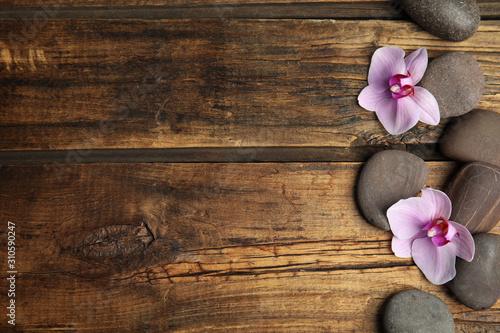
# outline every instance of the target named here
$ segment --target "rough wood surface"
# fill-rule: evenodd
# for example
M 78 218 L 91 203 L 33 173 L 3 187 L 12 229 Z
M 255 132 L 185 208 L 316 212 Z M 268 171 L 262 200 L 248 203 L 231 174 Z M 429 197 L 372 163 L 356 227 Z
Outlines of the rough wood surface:
M 388 136 L 373 114 L 359 107 L 355 98 L 366 84 L 369 61 L 376 47 L 401 46 L 407 53 L 425 46 L 431 58 L 452 50 L 467 51 L 478 60 L 485 74 L 486 90 L 478 108 L 500 113 L 500 1 L 478 0 L 483 22 L 474 37 L 462 43 L 443 42 L 412 23 L 394 1 L 286 0 L 72 0 L 66 1 L 0 0 L 0 237 L 4 257 L 8 236 L 7 221 L 16 224 L 16 329 L 0 319 L 0 331 L 39 332 L 378 332 L 385 302 L 397 291 L 416 288 L 439 296 L 452 310 L 457 333 L 500 332 L 500 303 L 485 311 L 474 311 L 459 303 L 444 286 L 431 285 L 410 259 L 395 258 L 390 247 L 391 234 L 369 226 L 356 207 L 355 188 L 362 162 L 377 151 L 389 148 L 409 151 L 426 159 L 430 170 L 429 186 L 444 190 L 460 165 L 443 159 L 436 146 L 447 119 L 437 126 L 420 125 L 401 136 Z M 7 261 L 1 262 L 0 304 L 8 303 Z M 500 234 L 500 224 L 491 231 Z
M 387 135 L 374 114 L 358 107 L 356 97 L 365 85 L 370 58 L 377 46 L 396 45 L 410 52 L 420 47 L 427 47 L 431 58 L 453 49 L 467 51 L 478 60 L 484 71 L 486 79 L 486 91 L 478 107 L 498 112 L 500 64 L 498 21 L 484 22 L 473 38 L 461 43 L 444 42 L 408 22 L 382 21 L 281 20 L 47 20 L 38 29 L 25 31 L 27 21 L 0 19 L 2 55 L 0 65 L 1 103 L 0 124 L 0 150 L 90 149 L 107 148 L 156 148 L 301 146 L 358 148 L 372 145 L 436 143 L 443 127 L 420 125 L 405 134 L 395 137 Z
M 184 14 L 191 18 L 209 13 L 221 18 L 247 17 L 252 18 L 276 18 L 280 17 L 297 18 L 341 18 L 345 17 L 370 18 L 402 18 L 400 0 L 381 1 L 377 0 L 358 0 L 354 1 L 336 0 L 316 0 L 312 2 L 308 0 L 262 0 L 258 1 L 250 0 L 145 0 L 74 0 L 68 1 L 64 0 L 37 1 L 31 0 L 0 0 L 0 9 L 18 8 L 23 9 L 36 9 L 35 12 L 25 11 L 31 15 L 41 15 L 40 11 L 44 11 L 49 15 L 60 15 L 59 11 L 71 15 L 65 8 L 83 10 L 90 8 L 94 11 L 98 11 L 102 8 L 109 12 L 121 7 L 125 8 L 138 9 L 149 7 L 153 9 L 164 8 L 177 14 Z M 500 4 L 495 0 L 477 0 L 480 10 L 482 19 L 498 18 L 500 14 Z M 121 12 L 126 17 L 134 14 Z M 145 16 L 156 16 L 152 11 Z M 103 13 L 95 12 L 96 16 Z
M 18 328 L 23 331 L 174 332 L 376 332 L 384 304 L 389 296 L 401 290 L 416 288 L 432 293 L 444 300 L 453 313 L 458 332 L 494 332 L 500 329 L 499 304 L 486 311 L 473 311 L 456 301 L 443 286 L 433 286 L 409 260 L 396 258 L 390 250 L 390 234 L 372 227 L 359 214 L 355 200 L 355 182 L 362 163 L 322 163 L 202 164 L 125 164 L 0 166 L 0 220 L 16 222 L 19 273 L 17 282 L 19 306 Z M 451 162 L 431 162 L 428 185 L 443 190 L 459 165 Z M 6 279 L 1 279 L 2 298 L 6 289 Z M 5 227 L 0 238 L 6 238 Z M 500 233 L 499 225 L 492 232 Z
M 20 6 L 5 8 L 0 12 L 0 18 L 31 18 L 43 15 L 49 18 L 111 18 L 128 19 L 132 18 L 151 19 L 207 18 L 222 18 L 226 19 L 243 18 L 258 19 L 283 18 L 344 19 L 348 18 L 363 19 L 369 18 L 374 19 L 400 19 L 406 17 L 398 3 L 380 2 L 382 1 L 340 2 L 316 2 L 312 3 L 298 2 L 294 3 L 266 2 L 257 4 L 253 2 L 241 2 L 237 3 L 223 2 L 216 4 L 207 3 L 203 4 L 182 3 L 160 4 L 145 6 L 136 6 L 116 3 L 113 7 L 98 5 L 87 7 L 85 3 L 73 4 L 65 1 L 61 6 L 47 6 L 46 9 L 40 8 L 24 8 Z M 499 17 L 500 8 L 496 8 L 492 5 L 488 5 L 486 10 L 481 10 L 490 18 Z M 74 5 L 81 6 L 86 7 L 74 7 Z M 0 10 L 3 6 L 0 2 Z
M 124 3 L 117 3 L 110 7 L 109 3 L 93 5 L 88 3 L 64 1 L 60 6 L 55 3 L 48 3 L 36 7 L 32 4 L 27 3 L 14 5 L 0 2 L 0 18 L 62 18 L 66 19 L 71 18 L 132 19 L 169 19 L 192 18 L 209 18 L 232 19 L 238 18 L 257 19 L 309 18 L 314 19 L 392 19 L 399 20 L 408 18 L 397 0 L 390 1 L 360 1 L 340 2 L 336 1 L 320 2 L 264 2 L 257 4 L 253 2 L 223 2 L 216 4 L 201 4 L 195 5 L 191 3 L 165 4 L 148 5 L 144 6 Z M 500 3 L 495 1 L 481 1 L 479 5 L 482 20 L 500 19 Z

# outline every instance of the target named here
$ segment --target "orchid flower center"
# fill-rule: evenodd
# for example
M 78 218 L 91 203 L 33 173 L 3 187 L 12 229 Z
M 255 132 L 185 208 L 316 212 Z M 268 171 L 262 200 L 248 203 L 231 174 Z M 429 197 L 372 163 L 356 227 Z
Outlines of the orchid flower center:
M 410 73 L 407 74 L 409 75 L 397 74 L 391 77 L 389 81 L 390 89 L 393 98 L 397 99 L 402 98 L 408 96 L 414 92 L 414 84 L 412 79 Z
M 430 222 L 422 229 L 427 231 L 427 236 L 431 238 L 432 242 L 439 247 L 443 246 L 447 244 L 457 235 L 459 236 L 458 232 L 454 226 L 449 223 L 449 221 L 443 218 L 438 218 Z

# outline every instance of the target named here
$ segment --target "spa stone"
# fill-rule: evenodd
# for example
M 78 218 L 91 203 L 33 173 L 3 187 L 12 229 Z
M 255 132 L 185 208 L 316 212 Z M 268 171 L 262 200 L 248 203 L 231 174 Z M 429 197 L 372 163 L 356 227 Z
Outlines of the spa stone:
M 460 116 L 474 109 L 479 103 L 483 95 L 485 84 L 484 74 L 478 62 L 469 53 L 453 51 L 445 53 L 430 62 L 428 67 L 423 77 L 420 82 L 420 85 L 432 93 L 438 103 L 440 111 L 441 118 L 455 117 Z
M 386 212 L 389 207 L 400 200 L 415 196 L 420 192 L 428 178 L 428 169 L 426 163 L 420 158 L 408 152 L 395 150 L 385 150 L 375 154 L 366 162 L 361 171 L 358 183 L 357 192 L 358 205 L 365 218 L 373 225 L 383 230 L 390 230 L 389 222 L 386 216 Z
M 427 333 L 431 332 L 450 333 L 455 333 L 453 317 L 449 309 L 443 301 L 434 295 L 418 290 L 406 290 L 394 295 L 389 301 L 385 310 L 383 318 L 383 327 L 385 332 L 390 333 L 399 333 L 403 332 L 412 333 Z
M 456 42 L 463 41 L 471 37 L 477 31 L 480 21 L 480 15 L 479 8 L 475 0 L 402 0 L 401 3 L 404 10 L 416 23 L 429 32 L 443 39 Z
M 442 153 L 449 158 L 464 162 L 480 161 L 500 167 L 500 114 L 493 111 L 478 110 L 474 110 L 464 115 L 457 118 L 447 126 L 440 140 L 440 148 Z
M 500 235 L 489 233 L 474 235 L 475 247 L 475 254 L 474 258 L 470 263 L 457 257 L 456 268 L 457 273 L 454 279 L 447 284 L 448 288 L 452 291 L 459 301 L 465 305 L 475 310 L 483 310 L 492 307 L 497 301 L 500 296 Z

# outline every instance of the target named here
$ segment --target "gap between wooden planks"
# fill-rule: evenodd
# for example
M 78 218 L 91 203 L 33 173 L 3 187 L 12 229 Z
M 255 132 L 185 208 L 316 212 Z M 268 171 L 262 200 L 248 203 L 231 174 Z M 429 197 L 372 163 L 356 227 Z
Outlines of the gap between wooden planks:
M 496 331 L 500 322 L 498 305 L 486 311 L 472 311 L 455 300 L 443 286 L 435 286 L 428 282 L 410 260 L 396 258 L 390 251 L 390 234 L 370 226 L 360 215 L 355 203 L 355 183 L 362 163 L 266 163 L 256 164 L 206 163 L 182 164 L 104 164 L 70 165 L 62 170 L 50 165 L 20 165 L 0 167 L 0 219 L 16 222 L 18 232 L 19 300 L 24 300 L 19 326 L 26 331 L 67 329 L 116 332 L 161 331 L 192 332 L 218 332 L 233 331 L 286 332 L 300 330 L 311 332 L 376 332 L 384 302 L 391 295 L 400 290 L 416 288 L 433 293 L 445 301 L 453 313 L 458 331 Z M 459 166 L 453 162 L 429 162 L 430 176 L 427 185 L 443 190 Z M 500 233 L 499 225 L 492 232 Z
M 365 161 L 375 153 L 388 148 L 384 145 L 370 145 L 365 147 L 348 148 L 344 147 L 222 147 L 216 148 L 212 147 L 200 148 L 140 149 L 105 149 L 75 150 L 25 151 L 0 151 L 0 164 L 46 164 L 59 165 L 62 169 L 67 164 L 100 163 L 219 163 L 224 162 L 235 163 L 288 162 L 356 162 Z M 398 144 L 391 148 L 410 152 L 428 161 L 447 160 L 439 151 L 437 144 L 428 144 L 410 145 Z
M 446 42 L 430 35 L 411 22 L 377 21 L 283 20 L 49 20 L 35 33 L 22 37 L 25 21 L 2 19 L 0 23 L 0 37 L 3 55 L 0 64 L 1 104 L 0 123 L 0 150 L 113 149 L 117 148 L 268 147 L 312 147 L 368 148 L 373 145 L 415 145 L 437 143 L 447 119 L 438 126 L 420 124 L 403 135 L 391 137 L 381 126 L 374 113 L 362 109 L 357 103 L 357 96 L 365 85 L 370 58 L 377 47 L 391 45 L 399 46 L 410 52 L 420 47 L 427 47 L 431 58 L 452 50 L 467 51 L 478 60 L 485 74 L 486 90 L 478 108 L 498 112 L 500 65 L 498 21 L 483 22 L 478 32 L 470 40 L 460 43 Z

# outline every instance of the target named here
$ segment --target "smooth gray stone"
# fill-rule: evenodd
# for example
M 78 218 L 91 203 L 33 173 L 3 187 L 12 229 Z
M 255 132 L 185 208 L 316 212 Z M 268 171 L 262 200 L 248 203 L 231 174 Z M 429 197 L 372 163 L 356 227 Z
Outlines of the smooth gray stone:
M 500 168 L 480 162 L 473 162 L 467 164 L 459 170 L 451 182 L 448 189 L 448 195 L 452 203 L 452 212 L 450 220 L 457 222 L 465 226 L 472 234 L 488 232 L 500 222 Z
M 357 188 L 357 196 L 359 208 L 365 217 L 370 223 L 379 228 L 386 231 L 390 230 L 390 226 L 386 214 L 388 208 L 401 199 L 405 199 L 417 195 L 423 187 L 428 177 L 428 168 L 425 162 L 420 158 L 408 152 L 395 150 L 385 150 L 375 154 L 366 162 L 361 171 Z
M 474 110 L 464 115 L 457 118 L 447 126 L 440 140 L 440 149 L 443 154 L 448 157 L 459 161 L 466 162 L 480 161 L 500 167 L 500 114 L 492 111 Z
M 482 310 L 490 308 L 496 303 L 500 296 L 500 235 L 489 233 L 474 235 L 475 247 L 475 255 L 471 263 L 457 257 L 456 268 L 457 274 L 453 280 L 447 283 L 448 287 L 463 304 L 475 310 Z
M 456 117 L 464 114 L 474 109 L 479 103 L 483 95 L 485 84 L 484 74 L 478 62 L 469 53 L 454 51 L 445 53 L 431 61 L 419 85 L 429 90 L 433 94 L 437 101 L 439 106 L 441 118 Z
M 480 15 L 479 8 L 475 0 L 402 0 L 401 3 L 404 10 L 416 23 L 429 32 L 441 38 L 446 40 L 459 42 L 468 39 L 477 31 L 480 21 Z
M 455 333 L 453 317 L 449 309 L 443 301 L 434 295 L 418 290 L 407 290 L 398 293 L 390 299 L 384 312 L 383 321 L 383 327 L 385 332 L 390 333 L 428 333 L 432 332 L 447 333 Z

